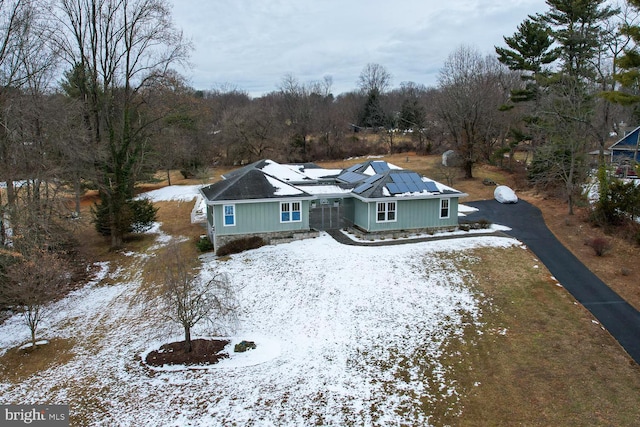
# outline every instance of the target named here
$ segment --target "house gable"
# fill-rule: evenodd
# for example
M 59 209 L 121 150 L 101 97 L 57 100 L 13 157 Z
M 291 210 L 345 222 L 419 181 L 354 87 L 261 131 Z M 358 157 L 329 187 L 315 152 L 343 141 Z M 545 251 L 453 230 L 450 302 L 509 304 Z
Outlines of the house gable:
M 610 149 L 613 162 L 623 159 L 634 159 L 634 155 L 636 161 L 640 161 L 639 150 L 640 127 L 638 127 L 628 133 L 622 138 L 612 145 L 611 144 Z

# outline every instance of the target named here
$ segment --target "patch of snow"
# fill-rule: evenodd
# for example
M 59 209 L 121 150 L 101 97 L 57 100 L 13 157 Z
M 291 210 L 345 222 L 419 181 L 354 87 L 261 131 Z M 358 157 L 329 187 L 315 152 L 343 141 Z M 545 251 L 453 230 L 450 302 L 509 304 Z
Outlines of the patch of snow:
M 20 350 L 24 350 L 32 347 L 33 345 L 33 343 L 29 342 L 19 347 Z M 49 344 L 49 341 L 47 340 L 39 340 L 34 344 L 37 346 L 46 345 L 44 344 Z
M 190 201 L 196 198 L 200 195 L 199 190 L 203 185 L 172 185 L 140 194 L 135 199 L 148 198 L 151 202 L 168 201 Z
M 472 212 L 476 212 L 480 209 L 462 204 L 458 204 L 458 212 L 463 214 L 474 213 Z

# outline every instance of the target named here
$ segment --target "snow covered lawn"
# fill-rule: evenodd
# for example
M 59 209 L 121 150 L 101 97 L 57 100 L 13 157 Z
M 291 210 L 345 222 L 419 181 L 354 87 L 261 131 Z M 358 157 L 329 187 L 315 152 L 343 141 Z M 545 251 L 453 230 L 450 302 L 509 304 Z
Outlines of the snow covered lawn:
M 74 338 L 74 357 L 67 363 L 27 377 L 17 384 L 0 379 L 0 401 L 7 403 L 70 403 L 72 422 L 94 425 L 250 425 L 254 426 L 347 425 L 428 425 L 429 413 L 422 409 L 443 401 L 453 413 L 460 411 L 455 381 L 439 358 L 448 339 L 461 336 L 467 324 L 480 322 L 480 295 L 474 294 L 472 278 L 464 271 L 456 270 L 450 260 L 466 257 L 465 250 L 486 246 L 505 247 L 520 244 L 515 240 L 498 237 L 479 237 L 378 247 L 342 246 L 324 233 L 319 238 L 257 249 L 221 261 L 212 256 L 203 257 L 203 275 L 216 271 L 228 272 L 239 293 L 242 306 L 239 324 L 230 346 L 241 340 L 256 341 L 257 349 L 232 356 L 211 368 L 154 371 L 140 363 L 140 356 L 163 343 L 181 339 L 180 331 L 155 311 L 156 305 L 143 302 L 141 270 L 156 249 L 169 243 L 168 235 L 160 233 L 148 253 L 122 254 L 134 264 L 126 270 L 103 264 L 95 281 L 51 307 L 52 315 L 42 329 L 41 338 Z M 28 331 L 15 316 L 0 326 L 0 354 L 29 340 Z M 205 324 L 194 335 L 211 336 Z M 106 277 L 111 285 L 100 283 Z

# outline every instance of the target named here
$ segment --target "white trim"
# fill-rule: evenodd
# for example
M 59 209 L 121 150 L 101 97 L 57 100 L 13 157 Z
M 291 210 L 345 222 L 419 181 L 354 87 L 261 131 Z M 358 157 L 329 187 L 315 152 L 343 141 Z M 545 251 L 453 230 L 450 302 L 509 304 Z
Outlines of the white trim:
M 306 197 L 274 198 L 248 199 L 242 200 L 225 200 L 207 201 L 208 204 L 213 205 L 222 205 L 239 204 L 260 203 L 273 202 L 271 203 L 291 201 L 311 201 L 320 199 L 316 196 L 305 196 Z
M 280 219 L 280 223 L 302 222 L 302 201 L 295 201 L 281 201 L 280 204 L 279 215 Z M 283 213 L 289 213 L 289 220 L 283 220 Z M 293 213 L 298 211 L 299 215 L 299 219 L 293 219 Z M 293 206 L 296 202 L 299 205 L 297 210 L 294 210 Z M 288 204 L 288 210 L 286 211 L 283 210 L 283 205 Z
M 379 197 L 375 198 L 371 198 L 363 197 L 359 195 L 353 193 L 349 193 L 351 197 L 352 197 L 366 203 L 372 202 L 393 201 L 403 201 L 418 200 L 441 199 L 443 196 L 443 194 L 420 195 L 413 195 L 404 197 L 386 196 Z M 468 193 L 451 193 L 446 195 L 447 198 L 457 198 L 468 197 Z
M 393 200 L 394 201 L 389 200 L 385 201 L 376 202 L 376 213 L 375 211 L 376 219 L 376 223 L 384 223 L 397 222 L 397 217 L 398 205 L 397 201 Z M 377 217 L 380 213 L 384 213 L 384 218 L 386 219 L 381 220 Z M 379 208 L 380 204 L 384 206 L 384 210 L 380 212 Z M 393 213 L 393 219 L 389 219 L 390 213 Z M 393 204 L 393 209 L 389 209 L 391 204 Z
M 451 214 L 451 198 L 442 198 L 440 199 L 439 208 L 439 218 L 442 219 L 446 219 L 450 218 Z M 447 214 L 446 216 L 441 215 L 444 208 L 443 205 L 445 201 L 446 202 L 446 206 Z
M 225 204 L 223 205 L 222 206 L 222 218 L 223 226 L 225 227 L 229 227 L 236 226 L 236 213 L 237 213 L 236 209 L 235 204 Z M 228 224 L 226 220 L 227 215 L 226 213 L 226 209 L 227 207 L 231 207 L 233 211 L 232 215 L 233 222 L 232 224 Z

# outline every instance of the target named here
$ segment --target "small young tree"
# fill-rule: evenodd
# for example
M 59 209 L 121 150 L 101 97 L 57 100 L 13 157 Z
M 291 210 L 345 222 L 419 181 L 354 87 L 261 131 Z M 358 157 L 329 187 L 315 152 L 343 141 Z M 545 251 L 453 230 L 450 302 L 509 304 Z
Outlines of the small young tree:
M 191 335 L 191 329 L 201 321 L 208 321 L 217 327 L 234 317 L 238 308 L 234 290 L 231 285 L 229 278 L 226 274 L 217 274 L 207 280 L 203 279 L 183 256 L 179 246 L 173 244 L 161 259 L 161 265 L 164 265 L 164 280 L 161 292 L 165 307 L 167 318 L 181 325 L 184 331 L 186 352 L 192 352 Z
M 25 257 L 18 256 L 18 260 L 7 268 L 6 280 L 2 289 L 2 299 L 10 306 L 19 311 L 30 331 L 32 345 L 35 349 L 37 330 L 41 322 L 48 314 L 47 306 L 61 291 L 64 286 L 69 280 L 69 275 L 64 263 L 58 256 L 45 250 L 38 250 Z

